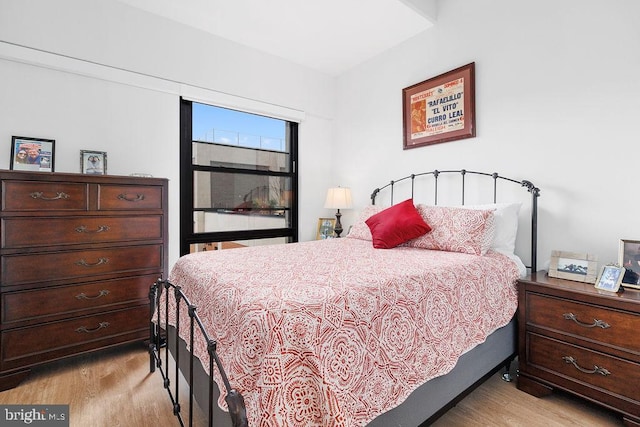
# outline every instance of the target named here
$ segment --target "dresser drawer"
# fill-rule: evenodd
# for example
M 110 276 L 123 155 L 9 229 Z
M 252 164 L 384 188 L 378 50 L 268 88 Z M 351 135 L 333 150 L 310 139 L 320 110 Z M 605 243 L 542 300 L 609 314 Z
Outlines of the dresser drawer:
M 52 211 L 56 210 L 63 211 L 84 210 L 88 210 L 88 189 L 87 184 L 79 183 L 45 182 L 31 181 L 3 181 L 2 186 L 2 210 L 7 212 L 16 211 Z
M 17 217 L 2 219 L 2 233 L 1 238 L 2 248 L 15 248 L 49 246 L 54 242 L 58 245 L 78 244 L 159 239 L 163 238 L 163 217 L 159 215 L 149 216 L 115 217 L 111 216 L 101 217 L 39 217 L 35 218 Z
M 8 286 L 21 284 L 80 279 L 100 275 L 118 273 L 130 273 L 146 271 L 162 271 L 163 259 L 163 244 L 153 245 L 116 247 L 88 250 L 10 255 L 2 255 L 1 260 L 1 286 Z
M 148 335 L 149 323 L 149 310 L 146 305 L 129 309 L 102 313 L 97 315 L 75 318 L 63 321 L 43 324 L 37 326 L 3 331 L 1 335 L 1 342 L 0 369 L 5 370 L 37 363 L 113 344 L 141 339 Z
M 100 184 L 98 190 L 98 210 L 132 210 L 155 209 L 161 209 L 163 205 L 162 194 L 162 188 L 158 186 L 117 185 L 112 185 Z
M 619 347 L 640 354 L 640 340 L 634 340 L 629 338 L 636 336 L 640 328 L 640 315 L 567 300 L 533 293 L 527 294 L 526 320 L 528 325 L 550 329 L 588 339 L 606 345 Z
M 71 286 L 52 287 L 26 291 L 6 292 L 2 294 L 1 309 L 3 327 L 8 328 L 17 322 L 28 322 L 33 323 L 54 320 L 80 314 L 89 310 L 107 309 L 120 304 L 134 304 L 139 305 L 141 300 L 148 300 L 150 286 L 157 280 L 157 274 L 87 283 Z
M 637 387 L 640 382 L 640 364 L 635 363 L 577 346 L 565 343 L 532 333 L 527 333 L 527 362 L 529 366 L 542 370 L 566 380 L 587 386 L 592 389 L 613 394 L 638 402 L 640 398 Z M 545 376 L 544 372 L 541 377 Z

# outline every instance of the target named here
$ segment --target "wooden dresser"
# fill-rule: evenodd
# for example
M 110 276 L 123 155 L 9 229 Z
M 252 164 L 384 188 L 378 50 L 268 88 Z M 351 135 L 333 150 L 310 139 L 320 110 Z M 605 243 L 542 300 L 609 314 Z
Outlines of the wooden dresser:
M 14 387 L 27 376 L 33 366 L 65 357 L 147 338 L 149 333 L 149 287 L 159 277 L 165 274 L 168 260 L 167 247 L 168 223 L 167 219 L 168 187 L 165 179 L 8 171 L 0 171 L 0 391 Z
M 519 368 L 518 389 L 539 397 L 549 394 L 555 387 L 564 390 L 621 413 L 626 426 L 640 426 L 640 292 L 636 290 L 614 293 L 598 290 L 591 284 L 551 278 L 543 271 L 519 281 Z

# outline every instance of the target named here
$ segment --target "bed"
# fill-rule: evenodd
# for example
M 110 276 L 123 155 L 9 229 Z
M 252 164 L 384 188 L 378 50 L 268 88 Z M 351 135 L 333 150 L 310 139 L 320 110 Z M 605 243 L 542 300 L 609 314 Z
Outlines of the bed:
M 179 258 L 167 280 L 159 280 L 150 290 L 152 313 L 150 350 L 152 371 L 163 365 L 160 348 L 166 339 L 165 366 L 171 353 L 176 361 L 174 383 L 181 370 L 190 386 L 188 415 L 193 414 L 193 401 L 208 409 L 210 425 L 301 426 L 416 426 L 432 422 L 487 376 L 508 365 L 516 355 L 514 316 L 517 306 L 515 282 L 528 269 L 514 251 L 520 213 L 529 214 L 529 269 L 535 270 L 536 258 L 538 189 L 529 181 L 518 181 L 492 173 L 438 170 L 403 177 L 373 191 L 372 204 L 364 209 L 345 238 L 282 245 L 196 253 Z M 451 175 L 462 183 L 460 206 L 438 205 L 444 176 Z M 489 203 L 469 205 L 469 176 L 487 178 L 492 187 Z M 515 184 L 529 192 L 529 206 L 523 209 L 522 202 L 498 202 L 498 187 Z M 183 423 L 177 388 L 171 391 L 169 373 L 161 370 L 177 418 Z M 418 203 L 417 184 L 428 178 L 433 184 L 419 190 L 433 198 L 431 203 Z M 378 203 L 384 193 L 387 203 Z

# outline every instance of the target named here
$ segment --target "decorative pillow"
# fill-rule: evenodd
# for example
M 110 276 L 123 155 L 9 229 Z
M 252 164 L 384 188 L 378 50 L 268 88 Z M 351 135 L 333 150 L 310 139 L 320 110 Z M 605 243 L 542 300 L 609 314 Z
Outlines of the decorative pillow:
M 490 247 L 494 232 L 494 217 L 493 210 L 475 210 L 466 208 L 431 206 L 421 204 L 416 207 L 423 219 L 431 225 L 432 232 L 407 242 L 407 246 L 453 252 L 458 252 L 479 255 L 484 255 Z
M 364 208 L 355 224 L 351 228 L 347 236 L 346 237 L 358 239 L 371 241 L 372 239 L 371 231 L 365 222 L 368 219 L 372 216 L 387 208 L 382 206 L 374 205 L 369 205 Z
M 411 198 L 379 212 L 368 218 L 365 222 L 371 231 L 374 248 L 390 249 L 410 240 L 423 235 L 431 231 L 431 227 L 425 222 L 413 203 Z
M 515 251 L 515 244 L 518 227 L 518 219 L 519 211 L 521 207 L 522 203 L 498 203 L 496 204 L 489 204 L 464 206 L 464 208 L 483 210 L 494 210 L 495 226 L 495 231 L 490 248 L 496 251 L 507 254 L 513 254 Z

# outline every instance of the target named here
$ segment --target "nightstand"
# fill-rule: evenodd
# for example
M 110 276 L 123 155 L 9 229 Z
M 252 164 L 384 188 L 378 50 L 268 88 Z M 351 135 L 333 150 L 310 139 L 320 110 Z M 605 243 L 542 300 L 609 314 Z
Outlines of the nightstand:
M 616 293 L 598 290 L 591 284 L 552 278 L 543 270 L 518 281 L 519 295 L 518 319 L 519 323 L 519 375 L 517 388 L 538 397 L 548 395 L 556 387 L 621 413 L 626 426 L 640 426 L 640 291 L 632 290 Z

